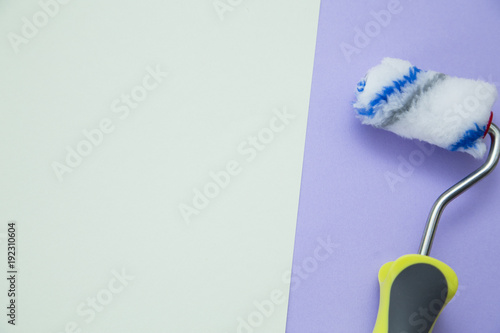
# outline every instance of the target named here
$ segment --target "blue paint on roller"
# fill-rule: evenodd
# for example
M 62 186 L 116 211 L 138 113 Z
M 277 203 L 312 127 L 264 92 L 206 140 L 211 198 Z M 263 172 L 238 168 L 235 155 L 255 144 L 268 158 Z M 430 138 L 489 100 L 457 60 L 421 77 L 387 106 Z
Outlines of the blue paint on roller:
M 476 128 L 474 129 L 467 130 L 464 134 L 461 139 L 449 147 L 448 146 L 448 150 L 452 151 L 456 151 L 460 149 L 461 148 L 465 149 L 472 148 L 476 147 L 477 140 L 484 136 L 484 134 L 486 130 L 486 126 L 481 127 L 476 123 L 474 123 L 474 124 Z
M 358 92 L 362 92 L 363 91 L 366 84 L 366 80 L 365 79 L 361 80 L 360 82 L 358 82 L 357 86 L 357 90 Z
M 410 67 L 408 75 L 403 76 L 403 79 L 393 81 L 393 85 L 389 86 L 383 87 L 382 92 L 377 94 L 377 95 L 369 104 L 369 108 L 356 108 L 358 115 L 366 116 L 372 118 L 376 113 L 379 105 L 383 102 L 387 102 L 388 98 L 393 94 L 397 92 L 402 93 L 402 88 L 408 84 L 413 84 L 417 79 L 417 74 L 422 71 L 422 70 L 414 66 Z M 358 92 L 363 91 L 366 84 L 366 80 L 363 80 L 358 83 Z M 360 86 L 363 88 L 360 91 Z

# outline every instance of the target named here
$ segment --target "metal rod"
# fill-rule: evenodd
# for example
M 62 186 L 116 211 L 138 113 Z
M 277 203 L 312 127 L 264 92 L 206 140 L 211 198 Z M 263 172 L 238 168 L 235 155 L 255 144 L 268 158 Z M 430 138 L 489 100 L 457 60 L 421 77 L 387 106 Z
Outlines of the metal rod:
M 439 220 L 443 211 L 447 204 L 464 192 L 473 185 L 490 173 L 496 166 L 499 160 L 500 152 L 500 130 L 493 122 L 488 130 L 491 140 L 490 150 L 485 163 L 479 168 L 443 193 L 435 202 L 429 214 L 427 222 L 420 246 L 419 251 L 420 255 L 429 255 Z

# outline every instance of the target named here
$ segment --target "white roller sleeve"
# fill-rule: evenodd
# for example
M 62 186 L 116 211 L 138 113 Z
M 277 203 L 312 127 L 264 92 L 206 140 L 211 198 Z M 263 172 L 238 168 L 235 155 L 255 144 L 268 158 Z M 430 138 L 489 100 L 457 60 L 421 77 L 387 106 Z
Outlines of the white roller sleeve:
M 358 83 L 354 107 L 363 123 L 386 129 L 406 138 L 422 140 L 452 151 L 464 151 L 478 158 L 482 157 L 486 151 L 486 146 L 483 139 L 489 125 L 492 106 L 497 98 L 497 91 L 495 86 L 484 81 L 452 77 L 438 72 L 421 70 L 414 66 L 410 62 L 398 59 L 384 58 L 382 63 L 370 69 L 362 80 Z

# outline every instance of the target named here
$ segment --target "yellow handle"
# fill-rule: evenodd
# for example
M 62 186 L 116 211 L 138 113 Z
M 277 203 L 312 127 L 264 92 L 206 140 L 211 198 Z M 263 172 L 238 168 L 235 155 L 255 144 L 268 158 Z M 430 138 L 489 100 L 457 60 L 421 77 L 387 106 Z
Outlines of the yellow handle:
M 393 262 L 388 262 L 381 267 L 378 276 L 380 287 L 380 298 L 378 315 L 373 333 L 431 333 L 437 319 L 445 306 L 454 296 L 458 287 L 458 280 L 456 274 L 450 267 L 438 260 L 427 256 L 414 254 L 403 256 Z

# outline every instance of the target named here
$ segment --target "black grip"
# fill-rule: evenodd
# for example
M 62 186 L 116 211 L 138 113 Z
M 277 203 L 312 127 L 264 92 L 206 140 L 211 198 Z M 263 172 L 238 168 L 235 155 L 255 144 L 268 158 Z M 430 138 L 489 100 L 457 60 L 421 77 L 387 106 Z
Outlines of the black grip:
M 448 294 L 448 284 L 446 278 L 440 270 L 432 265 L 424 263 L 419 263 L 407 267 L 398 274 L 392 284 L 390 295 L 388 326 L 388 333 L 429 333 L 445 304 Z

